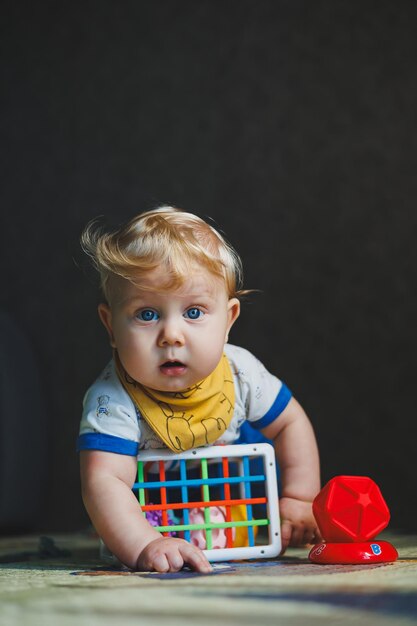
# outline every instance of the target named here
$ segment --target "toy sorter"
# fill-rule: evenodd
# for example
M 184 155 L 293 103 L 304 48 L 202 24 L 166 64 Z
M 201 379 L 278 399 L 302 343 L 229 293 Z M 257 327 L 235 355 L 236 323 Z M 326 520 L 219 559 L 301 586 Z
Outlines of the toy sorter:
M 162 534 L 180 537 L 202 548 L 209 561 L 261 558 L 277 556 L 281 550 L 281 542 L 275 455 L 271 444 L 251 444 L 215 446 L 193 449 L 179 454 L 168 451 L 146 451 L 139 453 L 137 482 L 132 486 L 143 512 L 151 524 Z

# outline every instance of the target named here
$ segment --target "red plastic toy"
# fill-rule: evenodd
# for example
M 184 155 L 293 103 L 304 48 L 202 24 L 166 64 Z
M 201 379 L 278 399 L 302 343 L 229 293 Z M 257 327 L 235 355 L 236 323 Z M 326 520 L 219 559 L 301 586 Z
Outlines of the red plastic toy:
M 341 543 L 323 543 L 319 544 L 312 549 L 309 555 L 309 559 L 314 563 L 327 564 L 357 564 L 381 562 L 393 562 L 398 558 L 398 554 L 395 548 L 389 542 L 373 540 L 375 542 Z
M 398 557 L 397 551 L 391 544 L 385 541 L 370 541 L 387 526 L 390 518 L 389 509 L 376 483 L 368 477 L 354 476 L 338 476 L 329 481 L 313 501 L 313 511 L 320 531 L 325 541 L 312 549 L 308 557 L 313 563 L 351 564 L 395 561 Z

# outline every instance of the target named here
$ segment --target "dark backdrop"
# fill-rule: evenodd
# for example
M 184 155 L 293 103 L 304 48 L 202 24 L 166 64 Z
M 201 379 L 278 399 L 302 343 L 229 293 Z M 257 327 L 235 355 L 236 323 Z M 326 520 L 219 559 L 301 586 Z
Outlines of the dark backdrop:
M 337 474 L 367 474 L 378 482 L 390 506 L 393 528 L 413 529 L 417 517 L 415 395 L 417 333 L 416 262 L 417 213 L 416 208 L 416 6 L 414 2 L 368 1 L 237 0 L 32 2 L 2 2 L 1 37 L 3 102 L 1 116 L 2 310 L 9 314 L 26 336 L 38 361 L 48 428 L 38 460 L 48 466 L 38 527 L 62 530 L 84 528 L 88 522 L 81 503 L 75 445 L 83 393 L 109 358 L 110 350 L 96 314 L 97 282 L 79 250 L 78 237 L 86 221 L 100 214 L 113 226 L 150 207 L 166 202 L 214 219 L 243 256 L 247 287 L 263 290 L 246 305 L 230 340 L 249 348 L 289 385 L 312 419 L 321 449 L 323 482 Z M 28 437 L 24 422 L 31 419 L 31 396 L 22 417 L 22 442 Z M 22 362 L 21 394 L 26 394 L 25 366 Z M 16 448 L 15 456 L 25 468 L 26 457 Z M 28 475 L 36 476 L 36 462 L 27 468 Z

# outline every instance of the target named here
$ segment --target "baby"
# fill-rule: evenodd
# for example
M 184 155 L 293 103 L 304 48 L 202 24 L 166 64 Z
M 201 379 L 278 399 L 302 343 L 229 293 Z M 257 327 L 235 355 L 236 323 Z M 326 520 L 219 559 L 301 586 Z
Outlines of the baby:
M 98 308 L 100 318 L 108 333 L 114 357 L 86 394 L 78 444 L 80 453 L 83 502 L 96 530 L 108 548 L 128 567 L 140 570 L 177 571 L 186 563 L 198 572 L 208 572 L 212 568 L 201 550 L 182 539 L 163 536 L 150 525 L 141 511 L 132 489 L 136 477 L 137 457 L 146 448 L 168 448 L 177 452 L 200 446 L 235 442 L 245 421 L 273 441 L 280 467 L 282 489 L 280 494 L 281 532 L 283 548 L 316 542 L 321 539 L 312 512 L 312 501 L 320 488 L 318 450 L 310 421 L 287 387 L 245 349 L 228 344 L 228 335 L 240 312 L 240 298 L 248 292 L 242 289 L 242 275 L 240 259 L 234 250 L 214 228 L 195 215 L 165 206 L 138 216 L 114 233 L 102 233 L 91 223 L 83 233 L 82 244 L 99 271 L 105 300 Z

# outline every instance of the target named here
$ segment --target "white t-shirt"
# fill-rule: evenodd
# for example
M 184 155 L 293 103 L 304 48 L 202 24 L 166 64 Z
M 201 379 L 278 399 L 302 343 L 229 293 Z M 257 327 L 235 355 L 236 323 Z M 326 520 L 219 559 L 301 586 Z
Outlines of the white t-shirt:
M 77 450 L 100 450 L 133 456 L 137 456 L 144 449 L 167 448 L 142 417 L 118 378 L 112 359 L 102 373 L 85 394 Z M 248 351 L 240 347 L 226 344 L 225 351 L 230 363 L 233 374 L 235 389 L 235 404 L 234 413 L 228 428 L 216 443 L 221 444 L 230 444 L 237 440 L 243 423 L 248 420 L 255 429 L 262 429 L 275 420 L 286 407 L 291 397 L 291 392 L 277 377 L 268 372 L 261 362 Z

